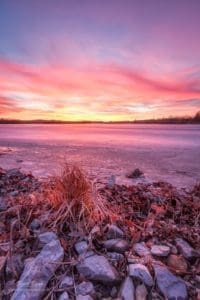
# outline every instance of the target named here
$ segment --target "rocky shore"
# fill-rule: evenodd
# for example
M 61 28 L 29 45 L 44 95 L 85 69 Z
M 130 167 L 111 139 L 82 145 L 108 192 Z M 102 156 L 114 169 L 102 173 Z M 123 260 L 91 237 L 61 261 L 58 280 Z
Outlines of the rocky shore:
M 167 299 L 171 300 L 200 299 L 200 184 L 188 190 L 178 190 L 170 184 L 162 182 L 126 186 L 113 184 L 95 187 L 95 195 L 101 203 L 97 210 L 87 198 L 85 192 L 76 194 L 77 187 L 85 188 L 85 182 L 81 181 L 77 174 L 67 187 L 74 194 L 68 193 L 63 195 L 62 201 L 70 195 L 71 199 L 66 206 L 60 205 L 55 192 L 58 182 L 51 179 L 47 182 L 41 182 L 30 174 L 23 174 L 18 169 L 6 170 L 0 169 L 0 299 L 24 300 L 53 299 L 65 300 L 70 299 L 84 300 L 107 299 L 124 300 Z M 76 195 L 81 203 L 71 201 Z M 100 207 L 104 214 L 99 217 Z M 76 204 L 76 211 L 71 203 Z M 75 180 L 77 185 L 72 186 Z M 54 198 L 49 201 L 53 194 Z

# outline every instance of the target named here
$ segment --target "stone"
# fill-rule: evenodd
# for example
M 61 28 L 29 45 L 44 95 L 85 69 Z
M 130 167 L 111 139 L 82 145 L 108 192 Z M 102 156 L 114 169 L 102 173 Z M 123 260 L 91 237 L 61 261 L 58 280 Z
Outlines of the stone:
M 65 276 L 62 280 L 59 285 L 59 289 L 63 289 L 73 286 L 74 282 L 73 277 L 69 276 Z
M 186 261 L 185 260 L 182 256 L 178 256 L 178 255 L 171 254 L 168 258 L 167 261 L 167 265 L 171 268 L 172 268 L 176 271 L 181 272 L 179 273 L 183 273 L 187 272 L 187 270 L 188 266 Z
M 118 291 L 116 287 L 117 286 L 113 286 L 110 292 L 110 296 L 113 298 L 116 298 Z
M 76 298 L 76 300 L 93 300 L 93 298 L 89 295 L 84 295 L 86 296 L 80 295 L 79 294 Z
M 140 279 L 144 284 L 148 286 L 152 286 L 153 284 L 153 280 L 151 275 L 147 268 L 147 267 L 142 264 L 138 263 L 139 264 L 130 264 L 128 268 L 129 277 L 130 276 L 134 278 Z
M 131 277 L 128 276 L 123 282 L 119 292 L 119 297 L 124 300 L 135 300 L 135 288 L 132 280 Z
M 124 233 L 123 232 L 120 228 L 113 224 L 109 225 L 107 225 L 106 228 L 107 232 L 106 233 L 107 238 L 110 239 L 122 238 L 124 237 Z
M 2 197 L 0 197 L 0 212 L 3 211 L 5 211 L 7 209 L 7 205 L 6 200 Z
M 5 271 L 6 259 L 7 259 L 6 256 L 0 256 L 0 280 L 3 276 Z
M 106 256 L 112 261 L 114 262 L 118 262 L 123 261 L 124 257 L 124 255 L 120 253 L 114 252 L 107 252 Z
M 157 285 L 160 291 L 166 299 L 172 300 L 175 299 L 184 300 L 188 299 L 187 291 L 186 286 L 183 280 L 180 278 L 174 275 L 165 267 L 160 265 L 154 264 L 153 266 L 155 274 Z
M 114 251 L 119 253 L 123 253 L 128 250 L 129 246 L 129 244 L 126 240 L 122 239 L 109 239 L 111 240 L 104 241 L 103 244 L 106 249 L 112 251 Z
M 140 256 L 141 257 L 142 257 L 146 256 L 151 255 L 150 251 L 147 246 L 146 246 L 144 242 L 142 242 L 134 244 L 133 248 L 134 252 Z
M 190 246 L 188 242 L 187 242 L 181 238 L 176 238 L 176 244 L 179 250 L 184 257 L 189 260 L 190 259 L 191 259 L 195 258 L 200 257 L 200 253 L 195 250 Z
M 64 257 L 64 251 L 58 239 L 56 239 L 45 245 L 39 254 L 34 258 L 26 260 L 24 269 L 22 274 L 18 282 L 17 287 L 11 299 L 14 300 L 24 300 L 41 299 L 48 283 L 50 279 L 54 274 L 57 268 L 58 268 Z
M 59 300 L 69 300 L 70 299 L 68 293 L 66 291 L 60 295 L 58 299 Z
M 144 284 L 141 284 L 137 286 L 136 289 L 135 296 L 136 300 L 146 300 L 148 295 L 148 293 L 147 289 Z
M 104 283 L 111 283 L 109 284 L 115 283 L 119 281 L 119 275 L 117 271 L 109 262 L 104 256 L 100 255 L 94 255 L 87 257 L 77 264 L 77 268 L 78 272 L 86 278 L 93 281 L 96 281 Z
M 88 243 L 86 241 L 82 241 L 77 243 L 74 245 L 74 246 L 77 253 L 78 255 L 79 253 L 79 255 L 87 252 L 88 248 Z
M 167 257 L 168 256 L 170 252 L 170 248 L 169 246 L 159 245 L 153 245 L 151 249 L 151 254 L 155 256 L 163 257 Z
M 89 295 L 91 295 L 95 293 L 94 285 L 90 282 L 87 282 L 85 281 L 76 286 L 76 290 L 77 294 L 83 295 L 83 296 L 91 294 Z
M 39 219 L 35 219 L 30 223 L 29 227 L 32 231 L 39 230 L 41 227 L 41 223 Z
M 57 238 L 56 234 L 54 232 L 48 231 L 50 232 L 45 232 L 38 235 L 38 238 L 40 246 L 42 247 L 47 244 L 51 242 L 52 241 L 56 240 Z

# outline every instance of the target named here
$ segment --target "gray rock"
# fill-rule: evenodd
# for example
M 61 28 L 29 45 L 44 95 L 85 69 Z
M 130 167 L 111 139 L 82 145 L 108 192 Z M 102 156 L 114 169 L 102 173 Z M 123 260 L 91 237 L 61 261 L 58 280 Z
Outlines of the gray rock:
M 86 296 L 81 295 L 77 295 L 76 300 L 93 300 L 93 298 L 89 295 L 84 295 Z
M 104 256 L 97 255 L 94 255 L 87 257 L 77 265 L 77 268 L 78 272 L 86 278 L 93 281 L 98 281 L 104 283 L 115 283 L 119 281 L 119 275 L 115 268 L 112 266 Z
M 176 238 L 176 244 L 182 255 L 187 259 L 191 259 L 195 258 L 200 257 L 200 253 L 195 250 L 190 246 L 188 242 L 187 242 L 181 238 Z
M 129 244 L 126 240 L 122 239 L 111 239 L 103 242 L 104 247 L 108 250 L 113 251 L 120 253 L 124 253 L 129 248 Z
M 146 246 L 144 242 L 142 242 L 134 244 L 133 249 L 135 252 L 137 254 L 141 257 L 148 256 L 146 255 L 151 255 L 150 251 L 147 246 Z
M 119 292 L 119 297 L 120 297 L 124 300 L 135 300 L 135 289 L 132 279 L 130 277 L 126 277 L 126 278 L 122 284 L 122 285 Z
M 174 275 L 165 267 L 158 265 L 154 264 L 153 266 L 155 274 L 157 284 L 160 291 L 166 299 L 173 300 L 173 299 L 184 300 L 188 299 L 186 286 L 183 280 L 180 278 Z
M 165 257 L 167 257 L 169 255 L 170 251 L 170 247 L 162 245 L 153 245 L 151 249 L 151 253 L 156 256 Z
M 70 299 L 68 293 L 66 291 L 60 295 L 58 299 L 59 300 L 69 300 Z
M 64 251 L 58 239 L 56 239 L 45 245 L 41 252 L 34 258 L 26 260 L 25 267 L 18 283 L 17 288 L 11 298 L 13 300 L 26 300 L 41 299 L 49 280 L 51 278 L 62 261 L 64 256 Z
M 120 228 L 113 224 L 109 225 L 108 224 L 106 228 L 107 230 L 106 235 L 108 239 L 110 239 L 123 238 L 124 237 L 124 233 L 123 232 Z
M 142 282 L 148 286 L 152 286 L 153 284 L 153 280 L 151 275 L 146 266 L 143 265 L 139 263 L 137 264 L 130 264 L 128 268 L 128 272 L 131 277 L 140 279 Z
M 77 243 L 74 245 L 74 246 L 77 253 L 77 254 L 81 255 L 80 254 L 86 253 L 88 249 L 88 245 L 86 241 L 82 241 Z
M 60 289 L 63 289 L 73 286 L 74 282 L 73 278 L 70 276 L 65 276 L 60 283 L 59 286 Z
M 144 284 L 137 285 L 135 294 L 136 300 L 146 300 L 147 298 L 148 292 Z
M 57 239 L 57 235 L 53 232 L 49 231 L 50 232 L 45 232 L 38 235 L 38 238 L 40 246 L 42 247 L 46 244 L 50 243 L 50 242 L 55 240 Z
M 89 295 L 89 294 L 91 295 L 95 293 L 94 285 L 90 282 L 85 282 L 87 281 L 83 282 L 76 286 L 76 290 L 77 294 L 85 296 L 85 295 Z

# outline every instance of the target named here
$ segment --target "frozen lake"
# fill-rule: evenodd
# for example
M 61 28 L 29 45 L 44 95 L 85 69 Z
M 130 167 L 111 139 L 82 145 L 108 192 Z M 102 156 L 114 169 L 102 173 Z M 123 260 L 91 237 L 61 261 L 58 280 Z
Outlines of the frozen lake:
M 87 124 L 43 125 L 39 124 L 35 125 L 5 125 L 0 125 L 0 166 L 4 168 L 10 168 L 19 167 L 23 170 L 30 171 L 37 176 L 45 176 L 59 172 L 64 162 L 76 163 L 82 166 L 91 176 L 95 175 L 99 178 L 107 179 L 112 174 L 116 175 L 117 182 L 126 182 L 125 174 L 139 167 L 145 174 L 146 180 L 154 181 L 163 180 L 168 181 L 179 186 L 190 186 L 200 180 L 200 125 L 161 125 L 131 124 Z M 129 180 L 130 183 L 135 181 Z

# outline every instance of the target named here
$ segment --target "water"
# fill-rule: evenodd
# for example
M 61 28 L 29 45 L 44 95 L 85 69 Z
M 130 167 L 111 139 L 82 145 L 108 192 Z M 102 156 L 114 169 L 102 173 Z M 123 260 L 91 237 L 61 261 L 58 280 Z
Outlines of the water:
M 32 171 L 34 175 L 41 176 L 58 173 L 64 162 L 76 163 L 82 166 L 86 171 L 95 176 L 106 179 L 112 174 L 116 175 L 117 181 L 122 183 L 127 181 L 125 174 L 135 168 L 139 168 L 144 171 L 146 180 L 165 180 L 170 182 L 179 186 L 188 186 L 195 183 L 200 180 L 200 125 L 180 125 L 108 124 L 87 124 L 43 125 L 39 124 L 35 125 L 4 125 L 0 125 L 0 152 L 5 152 L 0 157 L 0 166 L 5 168 L 20 167 L 26 171 Z M 13 150 L 9 151 L 8 147 Z

